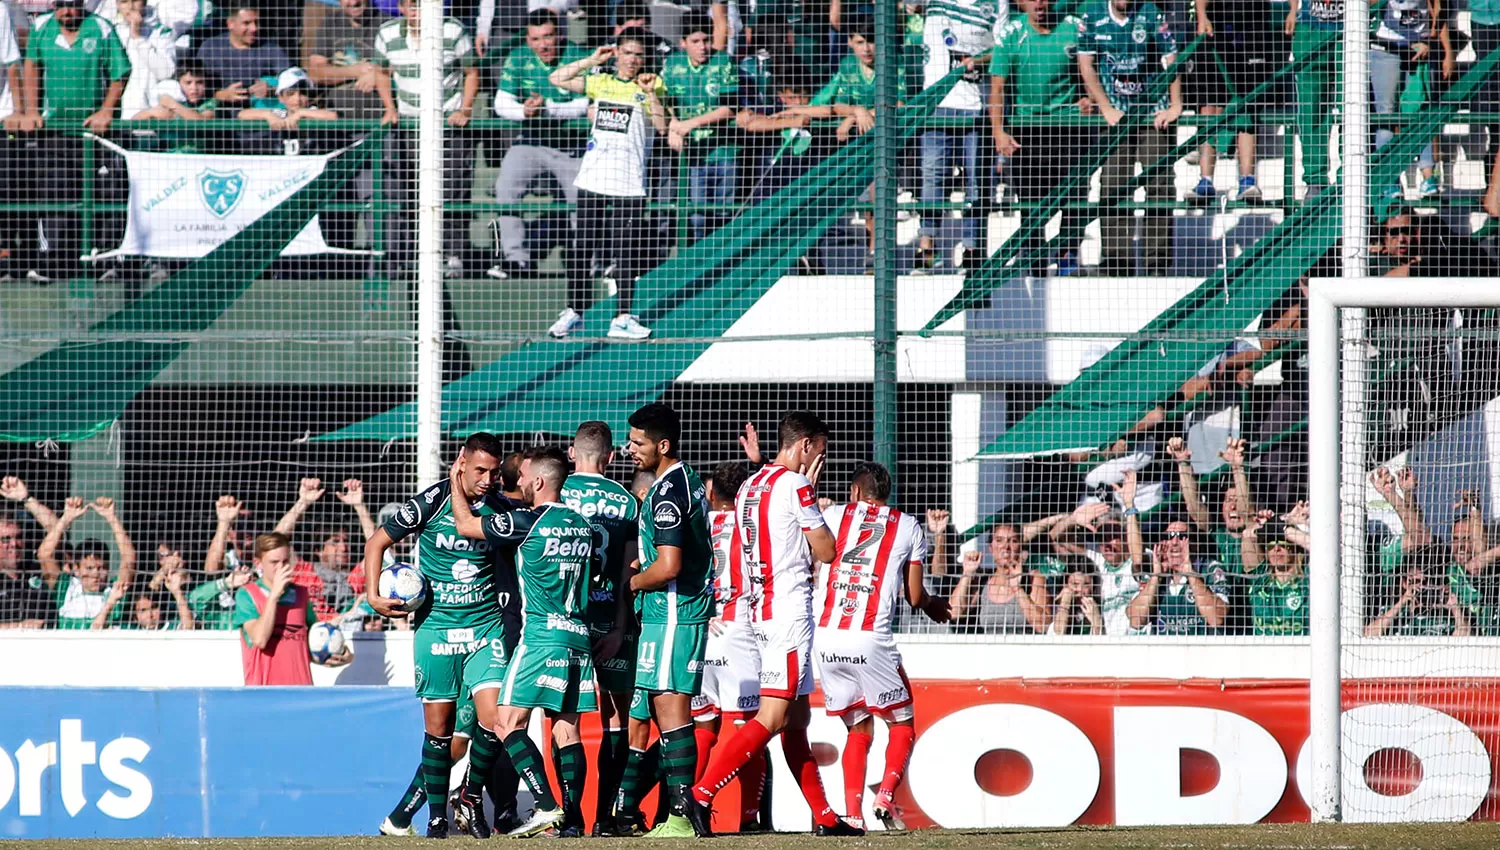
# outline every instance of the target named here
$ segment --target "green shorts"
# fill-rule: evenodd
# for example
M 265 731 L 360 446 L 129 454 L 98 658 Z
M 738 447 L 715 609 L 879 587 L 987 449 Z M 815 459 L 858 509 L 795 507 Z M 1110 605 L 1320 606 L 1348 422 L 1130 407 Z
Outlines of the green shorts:
M 530 643 L 523 637 L 511 660 L 500 696 L 500 705 L 528 708 L 542 708 L 555 713 L 583 713 L 596 711 L 597 704 L 592 656 L 589 649 L 553 643 Z
M 650 695 L 647 691 L 638 688 L 634 690 L 629 710 L 630 719 L 643 722 L 650 722 L 652 718 L 652 709 Z
M 425 701 L 434 702 L 454 701 L 483 687 L 499 688 L 505 677 L 508 655 L 502 639 L 503 631 L 500 620 L 483 627 L 463 629 L 418 628 L 414 635 L 413 646 L 416 695 Z
M 660 623 L 643 623 L 638 641 L 635 686 L 640 689 L 655 693 L 669 692 L 696 695 L 701 689 L 708 631 L 706 623 L 668 625 Z
M 619 650 L 613 658 L 602 660 L 596 657 L 593 662 L 599 690 L 608 693 L 629 693 L 635 688 L 635 669 L 637 638 L 635 634 L 627 633 Z M 610 632 L 612 626 L 594 624 L 590 627 L 592 641 L 596 642 Z

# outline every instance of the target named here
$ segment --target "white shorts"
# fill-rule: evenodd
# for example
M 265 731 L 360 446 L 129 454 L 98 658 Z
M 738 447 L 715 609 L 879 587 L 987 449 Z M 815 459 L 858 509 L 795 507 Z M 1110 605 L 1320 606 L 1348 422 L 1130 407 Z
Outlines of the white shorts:
M 695 721 L 706 721 L 722 715 L 754 714 L 758 709 L 760 701 L 759 655 L 750 623 L 729 621 L 723 624 L 724 628 L 716 635 L 714 626 L 710 625 L 704 661 L 703 676 L 700 692 L 692 700 L 692 712 Z
M 772 697 L 790 700 L 811 694 L 815 685 L 811 662 L 814 624 L 809 614 L 754 623 L 754 631 L 760 659 L 760 694 L 764 697 Z
M 892 637 L 868 632 L 824 628 L 818 631 L 816 642 L 818 666 L 826 713 L 840 717 L 847 725 L 854 725 L 872 714 L 890 721 L 910 720 L 913 716 L 911 687 L 903 668 L 901 656 Z

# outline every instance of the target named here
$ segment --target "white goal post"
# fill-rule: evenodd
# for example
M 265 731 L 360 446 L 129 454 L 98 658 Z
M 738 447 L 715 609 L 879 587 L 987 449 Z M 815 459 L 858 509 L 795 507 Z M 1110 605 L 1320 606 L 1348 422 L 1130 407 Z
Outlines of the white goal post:
M 1361 639 L 1360 582 L 1365 560 L 1365 435 L 1369 349 L 1364 339 L 1365 308 L 1434 307 L 1438 308 L 1500 307 L 1500 294 L 1487 279 L 1427 279 L 1363 277 L 1311 280 L 1309 288 L 1308 343 L 1309 373 L 1309 490 L 1311 498 L 1310 629 L 1312 648 L 1309 689 L 1311 780 L 1308 799 L 1314 822 L 1342 820 L 1341 660 L 1344 642 Z

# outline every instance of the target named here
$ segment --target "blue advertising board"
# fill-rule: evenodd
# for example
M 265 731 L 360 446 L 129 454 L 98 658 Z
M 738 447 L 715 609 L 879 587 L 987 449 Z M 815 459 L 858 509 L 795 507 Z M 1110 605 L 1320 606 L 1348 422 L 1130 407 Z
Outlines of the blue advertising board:
M 422 711 L 407 689 L 388 687 L 331 688 L 113 689 L 0 688 L 0 838 L 79 838 L 299 836 L 371 834 L 405 788 L 420 759 Z

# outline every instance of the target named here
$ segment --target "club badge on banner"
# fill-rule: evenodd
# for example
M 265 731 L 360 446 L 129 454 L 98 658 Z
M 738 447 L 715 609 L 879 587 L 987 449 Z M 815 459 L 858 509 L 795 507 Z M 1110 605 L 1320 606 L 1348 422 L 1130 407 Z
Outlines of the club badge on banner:
M 99 141 L 125 158 L 129 179 L 128 221 L 121 245 L 104 256 L 123 255 L 189 259 L 202 257 L 249 226 L 321 174 L 328 162 L 342 151 L 321 155 L 261 156 L 131 152 L 105 140 Z M 326 245 L 316 215 L 282 252 L 284 256 L 349 252 Z

